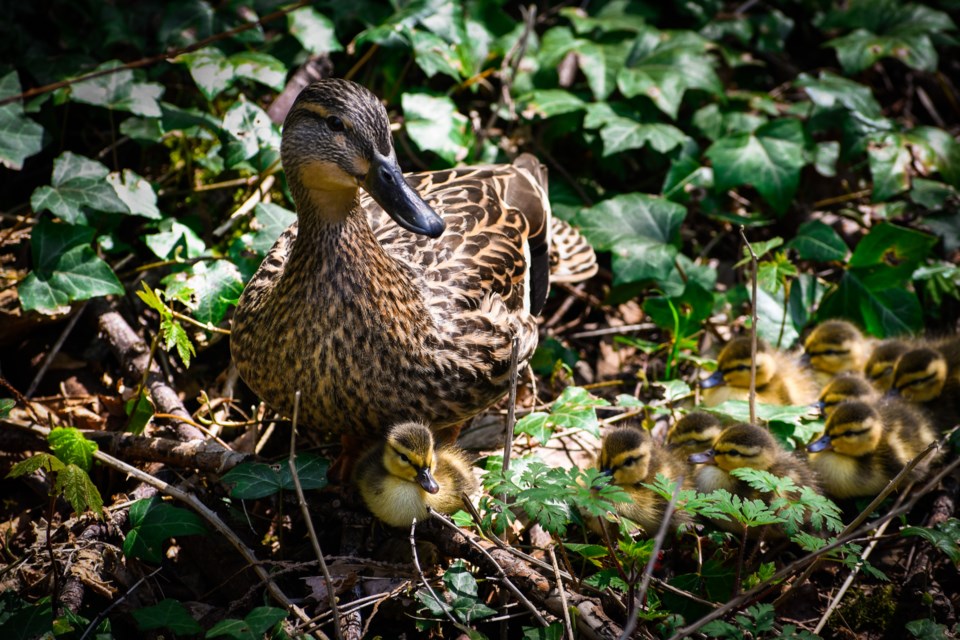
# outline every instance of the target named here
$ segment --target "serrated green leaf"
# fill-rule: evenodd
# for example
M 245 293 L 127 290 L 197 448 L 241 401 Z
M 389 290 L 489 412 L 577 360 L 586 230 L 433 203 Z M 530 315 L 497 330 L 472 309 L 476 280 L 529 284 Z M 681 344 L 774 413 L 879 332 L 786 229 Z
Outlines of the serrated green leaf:
M 103 503 L 102 498 L 98 490 L 91 480 L 87 472 L 75 464 L 68 464 L 57 472 L 54 490 L 58 494 L 62 493 L 73 509 L 79 515 L 89 509 L 101 517 L 103 516 Z
M 846 258 L 849 251 L 844 241 L 833 228 L 818 220 L 812 220 L 800 226 L 795 237 L 788 242 L 786 246 L 795 250 L 801 259 L 823 262 L 842 261 Z
M 761 126 L 752 134 L 743 134 L 726 137 L 714 142 L 706 153 L 713 163 L 715 188 L 720 191 L 743 185 L 752 185 L 779 215 L 785 213 L 791 202 L 798 186 L 801 168 L 806 164 L 804 149 L 804 135 L 800 121 L 789 119 L 780 119 Z
M 473 135 L 467 118 L 457 111 L 453 101 L 445 96 L 437 96 L 424 93 L 409 92 L 402 95 L 401 102 L 405 120 L 405 127 L 410 138 L 420 149 L 433 151 L 451 165 L 466 157 L 473 141 Z
M 142 286 L 142 290 L 136 292 L 138 297 L 148 306 L 158 312 L 163 313 L 167 311 L 167 307 L 161 300 L 157 294 L 145 281 L 141 281 Z
M 97 444 L 86 439 L 77 429 L 70 427 L 56 427 L 48 434 L 48 442 L 52 451 L 56 457 L 66 464 L 74 464 L 86 472 L 91 468 L 94 452 L 98 450 Z
M 200 517 L 190 511 L 163 502 L 158 498 L 137 500 L 129 507 L 130 529 L 122 545 L 125 556 L 139 558 L 148 562 L 159 563 L 162 559 L 162 543 L 170 537 L 202 534 L 206 533 L 206 529 Z
M 300 42 L 304 49 L 312 54 L 317 55 L 341 51 L 342 47 L 336 37 L 334 24 L 332 20 L 312 7 L 306 6 L 287 14 L 288 31 Z
M 258 228 L 250 245 L 251 249 L 261 255 L 265 255 L 284 231 L 297 220 L 296 213 L 273 203 L 258 203 L 254 210 Z
M 21 100 L 0 107 L 0 165 L 16 171 L 22 169 L 25 159 L 39 152 L 43 146 L 44 128 L 25 115 Z M 0 78 L 0 100 L 21 94 L 21 85 L 16 71 L 12 71 Z
M 22 307 L 26 310 L 35 310 L 48 314 L 64 311 L 69 303 L 94 297 L 113 294 L 121 295 L 124 289 L 108 264 L 98 257 L 91 246 L 79 243 L 84 239 L 92 237 L 92 230 L 87 228 L 55 223 L 43 217 L 33 228 L 31 239 L 34 268 L 20 284 L 18 290 Z
M 15 478 L 32 473 L 40 469 L 50 472 L 56 472 L 61 470 L 65 467 L 64 463 L 54 456 L 47 453 L 39 453 L 15 464 L 8 473 L 6 478 Z
M 230 307 L 236 304 L 243 289 L 243 282 L 237 267 L 229 261 L 220 260 L 211 262 L 199 262 L 191 266 L 188 270 L 172 274 L 163 280 L 167 287 L 166 292 L 167 298 L 187 299 L 182 293 L 187 289 L 191 295 L 189 307 L 194 318 L 200 322 L 216 326 L 223 320 Z
M 130 214 L 158 220 L 163 217 L 157 206 L 157 196 L 150 182 L 129 169 L 124 169 L 122 173 L 112 173 L 107 176 L 107 181 L 114 189 L 118 197 L 125 206 Z
M 159 100 L 164 90 L 163 85 L 156 83 L 136 81 L 132 70 L 121 68 L 122 64 L 117 59 L 103 63 L 95 71 L 113 70 L 108 74 L 73 84 L 70 89 L 70 96 L 72 100 L 118 111 L 124 111 L 147 117 L 161 117 Z
M 12 410 L 16 405 L 16 401 L 14 399 L 6 398 L 0 398 L 0 418 L 5 418 L 9 415 Z
M 160 327 L 162 336 L 164 340 L 164 348 L 168 352 L 175 348 L 186 368 L 190 366 L 191 357 L 195 355 L 195 350 L 189 336 L 183 328 L 179 321 L 171 317 L 162 317 Z
M 167 598 L 162 600 L 155 605 L 132 610 L 131 613 L 140 631 L 146 631 L 156 629 L 167 629 L 177 635 L 191 635 L 198 634 L 202 631 L 202 627 L 190 614 L 184 605 L 175 599 Z

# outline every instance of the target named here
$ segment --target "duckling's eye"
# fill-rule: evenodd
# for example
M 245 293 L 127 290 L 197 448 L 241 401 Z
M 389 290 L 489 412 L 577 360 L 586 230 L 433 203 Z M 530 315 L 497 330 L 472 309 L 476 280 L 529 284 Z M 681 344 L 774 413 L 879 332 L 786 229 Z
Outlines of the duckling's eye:
M 717 452 L 723 455 L 734 457 L 743 457 L 746 455 L 735 449 L 731 449 L 723 452 Z
M 810 352 L 810 356 L 834 356 L 845 355 L 849 354 L 849 350 L 828 349 L 820 351 Z
M 728 368 L 724 371 L 725 375 L 727 373 L 738 371 L 750 371 L 750 364 L 746 365 L 739 365 Z
M 326 118 L 325 121 L 329 129 L 334 132 L 344 132 L 346 128 L 344 123 L 342 119 L 337 116 L 331 115 Z
M 407 455 L 398 452 L 400 458 L 404 463 L 411 464 L 411 462 Z

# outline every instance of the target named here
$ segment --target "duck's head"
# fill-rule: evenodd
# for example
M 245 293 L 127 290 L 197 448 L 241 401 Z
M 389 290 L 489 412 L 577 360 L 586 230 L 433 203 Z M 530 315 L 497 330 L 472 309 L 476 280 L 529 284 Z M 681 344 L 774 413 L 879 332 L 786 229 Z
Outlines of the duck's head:
M 602 473 L 611 477 L 613 484 L 620 486 L 632 486 L 644 481 L 649 471 L 653 444 L 651 436 L 645 429 L 632 427 L 619 427 L 607 432 L 602 441 L 597 466 Z
M 436 494 L 440 488 L 433 476 L 434 464 L 434 441 L 432 433 L 429 428 L 422 424 L 414 422 L 398 423 L 390 428 L 386 434 L 386 444 L 383 455 L 383 466 L 389 474 L 401 479 L 416 483 L 429 493 Z
M 875 394 L 875 390 L 867 380 L 858 374 L 844 373 L 833 378 L 824 388 L 819 397 L 817 405 L 823 417 L 829 417 L 840 403 L 853 399 L 862 399 Z
M 808 336 L 804 343 L 804 360 L 813 370 L 829 374 L 835 374 L 858 369 L 863 360 L 865 348 L 864 338 L 859 329 L 849 322 L 842 320 L 828 320 L 815 328 Z
M 747 336 L 732 339 L 720 352 L 717 359 L 717 370 L 709 378 L 700 381 L 701 388 L 709 388 L 723 384 L 739 388 L 749 388 L 750 384 L 751 356 L 751 338 Z M 756 358 L 756 387 L 764 387 L 776 376 L 778 367 L 770 347 L 764 342 L 758 340 Z
M 677 449 L 695 452 L 703 451 L 712 447 L 716 439 L 722 431 L 722 424 L 719 418 L 713 414 L 705 411 L 692 411 L 673 424 L 668 431 L 666 437 L 666 445 L 672 449 Z
M 373 93 L 358 84 L 346 80 L 330 78 L 313 83 L 302 90 L 289 111 L 284 122 L 281 149 L 282 162 L 292 191 L 297 200 L 299 215 L 344 216 L 351 210 L 358 188 L 362 186 L 399 225 L 412 232 L 436 238 L 444 231 L 444 222 L 403 178 L 393 147 L 389 122 L 385 108 Z M 301 206 L 316 202 L 316 207 Z
M 763 428 L 745 423 L 729 426 L 721 432 L 713 447 L 703 452 L 691 455 L 688 459 L 691 464 L 714 464 L 725 471 L 743 467 L 766 470 L 773 465 L 779 452 L 779 446 L 771 434 Z
M 808 445 L 807 450 L 814 453 L 828 450 L 832 450 L 840 454 L 855 457 L 863 456 L 874 451 L 881 440 L 884 428 L 881 416 L 871 404 L 860 400 L 849 400 L 838 405 L 826 422 L 823 435 Z
M 892 386 L 890 393 L 901 397 L 910 402 L 927 402 L 939 397 L 946 382 L 948 371 L 948 365 L 944 356 L 938 351 L 928 348 L 920 348 L 906 352 L 898 359 L 894 369 Z
M 864 374 L 868 381 L 881 393 L 885 393 L 891 389 L 893 385 L 894 371 L 897 361 L 903 354 L 911 349 L 906 342 L 899 340 L 889 340 L 881 343 L 874 348 L 864 367 Z

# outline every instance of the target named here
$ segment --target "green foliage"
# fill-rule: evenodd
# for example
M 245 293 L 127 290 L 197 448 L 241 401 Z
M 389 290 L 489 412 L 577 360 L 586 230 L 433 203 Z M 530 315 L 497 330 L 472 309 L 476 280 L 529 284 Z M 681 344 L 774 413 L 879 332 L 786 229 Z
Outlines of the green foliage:
M 595 436 L 599 436 L 599 424 L 596 414 L 596 407 L 608 406 L 610 402 L 592 395 L 581 387 L 570 386 L 565 389 L 552 405 L 550 412 L 533 412 L 518 420 L 515 426 L 515 434 L 526 434 L 536 439 L 542 444 L 546 443 L 557 429 L 583 430 Z
M 462 560 L 456 560 L 445 570 L 442 580 L 445 589 L 438 592 L 435 588 L 433 593 L 424 588 L 416 592 L 417 601 L 423 606 L 427 613 L 435 618 L 445 618 L 448 614 L 453 615 L 456 620 L 463 625 L 494 615 L 496 611 L 487 606 L 479 599 L 477 582 Z M 469 635 L 473 635 L 469 630 L 464 628 Z
M 942 552 L 956 565 L 960 565 L 960 527 L 960 521 L 955 518 L 950 518 L 945 521 L 939 522 L 933 527 L 903 527 L 900 532 L 902 536 L 918 536 L 925 540 Z
M 217 623 L 206 632 L 204 638 L 225 637 L 235 640 L 260 640 L 270 633 L 269 637 L 285 637 L 273 634 L 280 631 L 279 624 L 287 615 L 284 609 L 263 606 L 254 608 L 241 620 L 228 618 Z
M 721 620 L 715 620 L 703 626 L 701 631 L 711 637 L 722 639 L 741 640 L 770 638 L 796 640 L 812 640 L 820 637 L 812 633 L 801 629 L 792 624 L 777 628 L 774 618 L 775 614 L 773 605 L 767 604 L 760 604 L 747 608 L 744 613 L 734 616 L 735 624 Z
M 173 311 L 163 300 L 161 296 L 166 297 L 166 295 L 152 289 L 144 282 L 142 283 L 143 291 L 137 291 L 138 296 L 147 306 L 160 313 L 160 336 L 167 351 L 175 348 L 185 366 L 189 368 L 191 357 L 195 354 L 195 350 L 189 337 L 178 319 L 174 317 Z M 189 296 L 193 292 L 181 287 L 179 294 Z
M 50 632 L 53 626 L 53 608 L 49 597 L 43 598 L 31 605 L 12 590 L 7 590 L 0 593 L 0 635 L 11 640 L 32 640 Z
M 955 636 L 945 625 L 939 624 L 930 619 L 921 619 L 908 622 L 905 626 L 906 630 L 919 640 L 946 640 Z
M 177 600 L 169 598 L 159 601 L 156 605 L 130 611 L 140 631 L 147 631 L 155 629 L 167 629 L 177 635 L 188 635 L 200 633 L 202 629 L 199 624 L 189 613 L 184 605 Z
M 200 517 L 188 510 L 172 506 L 156 498 L 137 500 L 129 507 L 130 529 L 124 540 L 123 551 L 126 556 L 139 558 L 148 562 L 159 563 L 162 559 L 162 543 L 170 537 L 203 534 L 207 531 Z
M 238 465 L 223 475 L 221 480 L 230 490 L 230 496 L 237 499 L 257 499 L 273 495 L 282 490 L 295 490 L 295 484 L 288 464 L 284 461 L 277 464 L 268 464 L 257 462 L 246 462 Z M 315 454 L 301 453 L 296 456 L 295 463 L 301 487 L 305 490 L 324 488 L 327 484 L 328 460 Z

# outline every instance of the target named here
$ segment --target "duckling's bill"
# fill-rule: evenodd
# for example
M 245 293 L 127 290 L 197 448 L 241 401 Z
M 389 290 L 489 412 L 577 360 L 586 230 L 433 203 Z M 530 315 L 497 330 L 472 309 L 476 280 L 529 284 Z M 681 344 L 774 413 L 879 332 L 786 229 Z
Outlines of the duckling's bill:
M 703 452 L 692 454 L 688 457 L 688 461 L 692 464 L 716 464 L 715 457 L 716 453 L 714 449 L 710 449 Z
M 831 437 L 825 434 L 823 436 L 807 445 L 807 451 L 813 453 L 824 451 L 832 449 Z
M 423 467 L 418 472 L 416 478 L 417 483 L 426 491 L 431 494 L 435 494 L 439 492 L 440 488 L 435 479 L 434 479 L 429 467 Z

